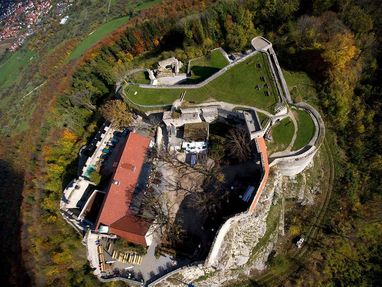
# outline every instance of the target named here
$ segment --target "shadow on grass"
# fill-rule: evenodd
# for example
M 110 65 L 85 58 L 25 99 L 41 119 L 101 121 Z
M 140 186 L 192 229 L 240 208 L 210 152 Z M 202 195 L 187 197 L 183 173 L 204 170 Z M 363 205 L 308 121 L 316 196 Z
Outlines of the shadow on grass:
M 196 84 L 201 82 L 208 78 L 220 70 L 219 68 L 210 67 L 202 66 L 193 66 L 191 69 L 192 73 L 192 77 L 187 79 L 185 83 L 186 84 Z

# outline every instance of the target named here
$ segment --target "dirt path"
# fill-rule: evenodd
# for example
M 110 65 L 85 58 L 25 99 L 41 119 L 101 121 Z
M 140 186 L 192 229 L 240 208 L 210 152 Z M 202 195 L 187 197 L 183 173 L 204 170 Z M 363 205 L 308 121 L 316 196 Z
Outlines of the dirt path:
M 287 148 L 284 150 L 290 152 L 296 140 L 297 136 L 298 129 L 298 125 L 295 117 L 293 112 L 289 109 L 288 114 L 288 115 L 292 121 L 294 126 L 294 133 L 291 141 Z

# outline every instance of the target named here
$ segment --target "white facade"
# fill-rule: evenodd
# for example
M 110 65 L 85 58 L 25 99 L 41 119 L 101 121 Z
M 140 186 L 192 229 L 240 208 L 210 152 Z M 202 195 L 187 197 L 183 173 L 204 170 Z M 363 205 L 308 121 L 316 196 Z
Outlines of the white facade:
M 191 142 L 185 141 L 182 144 L 182 148 L 188 153 L 198 153 L 207 150 L 207 142 L 205 141 L 195 141 Z

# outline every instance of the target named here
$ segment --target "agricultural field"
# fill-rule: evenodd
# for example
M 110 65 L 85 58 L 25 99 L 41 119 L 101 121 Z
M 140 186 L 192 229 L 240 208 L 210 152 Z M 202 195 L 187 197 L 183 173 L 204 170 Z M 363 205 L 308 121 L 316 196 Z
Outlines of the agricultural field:
M 257 53 L 244 61 L 234 66 L 218 77 L 200 88 L 180 89 L 169 89 L 143 88 L 136 85 L 128 85 L 125 89 L 125 95 L 129 101 L 141 106 L 158 105 L 169 105 L 183 93 L 185 92 L 185 100 L 192 104 L 195 103 L 201 103 L 210 100 L 224 101 L 230 103 L 254 106 L 268 111 L 273 113 L 275 105 L 278 101 L 278 94 L 272 77 L 269 69 L 267 60 L 265 55 L 261 53 Z
M 297 121 L 298 125 L 297 135 L 296 140 L 293 146 L 292 150 L 297 150 L 303 147 L 307 144 L 309 143 L 313 136 L 315 131 L 315 128 L 314 123 L 311 117 L 306 111 L 302 110 L 296 110 L 294 111 L 293 111 Z
M 20 50 L 3 59 L 0 63 L 0 85 L 1 89 L 5 89 L 13 85 L 20 77 L 21 72 L 28 64 L 33 58 L 34 54 L 33 52 L 26 50 Z
M 120 27 L 126 23 L 127 23 L 130 18 L 131 17 L 123 17 L 111 21 L 104 24 L 99 27 L 93 32 L 88 35 L 74 50 L 71 54 L 69 59 L 71 60 L 79 57 L 88 49 L 94 45 L 99 41 L 105 37 L 114 30 Z
M 75 49 L 70 56 L 69 60 L 75 59 L 79 57 L 88 49 L 104 38 L 110 33 L 128 22 L 130 18 L 129 16 L 124 16 L 126 17 L 121 17 L 107 22 L 98 27 L 97 29 L 89 34 Z M 138 12 L 147 9 L 156 4 L 160 3 L 163 0 L 139 0 L 135 1 L 131 1 L 131 3 L 127 4 L 126 8 L 131 9 L 131 11 Z M 112 0 L 110 4 L 112 6 L 118 4 L 118 0 Z
M 191 84 L 200 82 L 209 77 L 215 73 L 229 64 L 228 60 L 225 58 L 220 49 L 216 49 L 204 56 L 191 60 L 190 63 L 191 76 L 187 80 L 186 84 Z

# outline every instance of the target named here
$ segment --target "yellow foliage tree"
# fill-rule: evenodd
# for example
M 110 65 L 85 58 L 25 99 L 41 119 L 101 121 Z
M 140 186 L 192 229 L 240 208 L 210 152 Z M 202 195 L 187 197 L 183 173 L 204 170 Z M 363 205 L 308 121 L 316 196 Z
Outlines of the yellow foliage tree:
M 337 70 L 342 70 L 348 66 L 353 59 L 359 54 L 359 50 L 356 46 L 355 40 L 353 34 L 349 32 L 346 33 L 333 35 L 335 36 L 331 38 L 330 37 L 329 41 L 324 44 L 324 50 L 325 50 L 322 54 L 323 59 L 331 65 L 331 67 Z
M 330 83 L 330 90 L 324 103 L 324 104 L 329 110 L 335 121 L 340 127 L 344 127 L 348 121 L 348 116 L 350 112 L 355 85 L 360 75 L 361 69 L 361 62 L 357 60 L 359 54 L 359 50 L 356 45 L 354 37 L 351 32 L 347 32 L 340 34 L 336 34 L 325 43 L 323 45 L 324 50 L 321 55 L 324 61 L 329 64 L 328 78 Z

